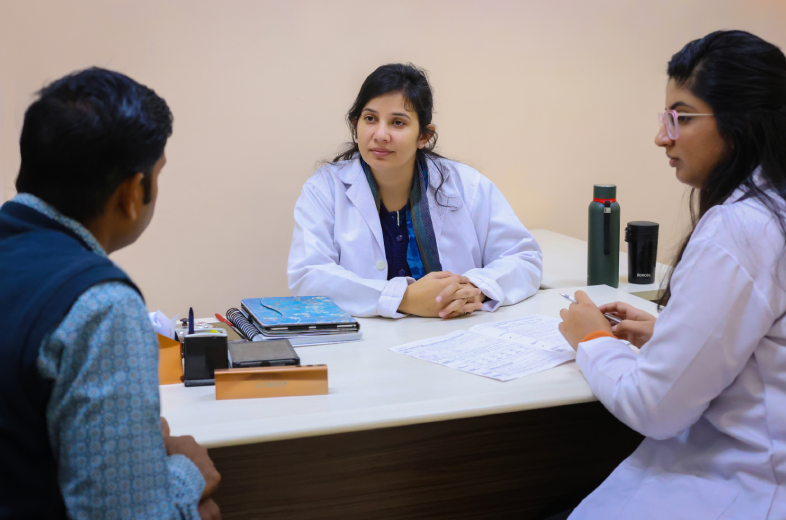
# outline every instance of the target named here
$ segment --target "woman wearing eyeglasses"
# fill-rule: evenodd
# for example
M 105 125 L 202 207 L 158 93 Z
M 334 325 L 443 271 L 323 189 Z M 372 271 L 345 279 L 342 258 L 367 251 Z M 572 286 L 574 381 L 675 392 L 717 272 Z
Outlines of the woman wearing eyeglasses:
M 786 519 L 786 181 L 786 56 L 776 47 L 744 31 L 720 31 L 688 44 L 669 61 L 665 111 L 654 143 L 663 148 L 679 181 L 692 187 L 693 230 L 684 241 L 661 304 L 665 306 L 657 319 L 622 302 L 596 307 L 582 291 L 576 294 L 577 303 L 562 312 L 561 332 L 577 351 L 577 363 L 598 399 L 619 419 L 646 437 L 641 446 L 571 513 L 570 519 Z M 625 320 L 612 329 L 603 312 L 613 312 Z M 642 349 L 637 356 L 619 338 L 626 338 Z
M 398 318 L 407 314 L 447 318 L 516 303 L 537 292 L 542 276 L 542 254 L 536 241 L 522 224 L 500 191 L 485 177 L 471 167 L 444 158 L 434 152 L 437 136 L 432 120 L 433 98 L 425 72 L 409 64 L 390 64 L 379 67 L 366 78 L 346 119 L 353 139 L 348 149 L 309 178 L 295 207 L 295 224 L 288 265 L 289 288 L 296 295 L 324 295 L 353 316 L 378 316 Z

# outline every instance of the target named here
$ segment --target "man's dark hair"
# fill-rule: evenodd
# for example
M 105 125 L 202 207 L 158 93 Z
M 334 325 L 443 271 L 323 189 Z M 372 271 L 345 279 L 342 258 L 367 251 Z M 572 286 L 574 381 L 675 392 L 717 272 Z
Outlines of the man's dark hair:
M 98 68 L 92 68 L 70 74 L 49 84 L 38 93 L 38 98 L 26 111 L 20 140 L 21 164 L 16 183 L 17 192 L 36 195 L 65 215 L 85 224 L 102 213 L 110 197 L 121 183 L 138 172 L 144 172 L 144 203 L 150 202 L 153 165 L 162 157 L 167 140 L 172 132 L 173 117 L 165 101 L 149 88 L 120 73 Z

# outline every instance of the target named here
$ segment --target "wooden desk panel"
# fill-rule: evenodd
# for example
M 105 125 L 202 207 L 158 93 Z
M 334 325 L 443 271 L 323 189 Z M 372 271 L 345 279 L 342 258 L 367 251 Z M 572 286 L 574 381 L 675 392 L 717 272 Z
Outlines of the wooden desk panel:
M 225 519 L 341 519 L 366 518 L 403 519 L 538 518 L 545 507 L 564 496 L 602 481 L 643 439 L 612 416 L 598 402 L 406 426 L 211 449 L 210 454 L 223 478 L 216 498 Z

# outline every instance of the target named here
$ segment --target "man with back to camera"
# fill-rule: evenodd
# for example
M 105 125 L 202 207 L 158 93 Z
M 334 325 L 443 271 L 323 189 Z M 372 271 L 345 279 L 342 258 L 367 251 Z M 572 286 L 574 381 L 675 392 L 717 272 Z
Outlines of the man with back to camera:
M 139 289 L 106 255 L 133 243 L 143 233 L 153 215 L 157 194 L 157 179 L 166 161 L 164 151 L 174 121 L 166 102 L 150 89 L 121 74 L 93 67 L 48 84 L 26 111 L 20 140 L 21 164 L 16 184 L 18 194 L 0 208 L 0 313 L 6 319 L 0 342 L 0 519 L 43 518 L 220 518 L 218 507 L 210 497 L 221 479 L 206 451 L 190 437 L 172 437 L 160 415 L 158 384 L 158 345 Z

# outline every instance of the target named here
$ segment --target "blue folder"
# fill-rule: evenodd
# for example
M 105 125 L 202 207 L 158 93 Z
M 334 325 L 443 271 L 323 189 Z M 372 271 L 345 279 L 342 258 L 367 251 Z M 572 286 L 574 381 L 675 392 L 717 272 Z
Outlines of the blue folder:
M 354 318 L 339 307 L 329 298 L 322 296 L 300 296 L 298 297 L 274 297 L 241 299 L 241 310 L 260 330 L 263 334 L 274 335 L 301 334 L 316 334 L 358 332 L 359 324 Z

